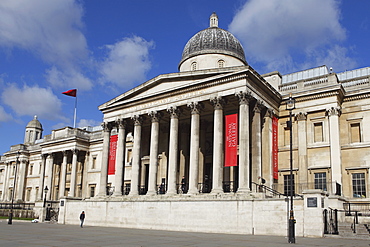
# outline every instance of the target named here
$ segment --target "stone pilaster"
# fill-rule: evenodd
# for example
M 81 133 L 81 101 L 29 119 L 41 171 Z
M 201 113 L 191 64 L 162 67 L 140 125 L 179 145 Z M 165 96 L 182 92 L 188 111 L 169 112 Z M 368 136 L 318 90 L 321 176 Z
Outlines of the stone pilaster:
M 139 194 L 139 173 L 141 161 L 141 156 L 140 152 L 141 148 L 141 133 L 143 118 L 140 116 L 135 115 L 132 119 L 134 122 L 134 127 L 133 154 L 132 161 L 131 182 L 131 187 L 129 195 L 134 196 Z
M 214 107 L 214 130 L 213 137 L 214 135 L 213 156 L 213 174 L 212 189 L 211 193 L 214 194 L 223 193 L 222 183 L 223 175 L 223 164 L 224 152 L 223 148 L 224 146 L 223 129 L 224 125 L 223 120 L 223 107 L 226 103 L 222 97 L 216 97 L 210 100 Z
M 298 135 L 298 169 L 299 181 L 295 181 L 298 182 L 302 184 L 307 184 L 308 182 L 307 157 L 307 113 L 303 112 L 300 112 L 296 114 L 296 115 Z
M 329 130 L 330 152 L 330 161 L 332 176 L 332 181 L 338 183 L 342 185 L 342 172 L 341 156 L 340 139 L 339 118 L 341 114 L 341 109 L 338 107 L 332 107 L 329 109 L 327 109 L 327 114 L 329 121 Z

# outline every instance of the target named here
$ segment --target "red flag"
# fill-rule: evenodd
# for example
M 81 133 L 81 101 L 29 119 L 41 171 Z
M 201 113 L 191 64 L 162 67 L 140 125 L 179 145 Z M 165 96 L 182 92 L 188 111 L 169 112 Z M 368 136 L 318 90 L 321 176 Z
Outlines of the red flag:
M 73 89 L 69 90 L 61 93 L 63 94 L 74 97 L 76 97 L 77 91 L 77 89 Z

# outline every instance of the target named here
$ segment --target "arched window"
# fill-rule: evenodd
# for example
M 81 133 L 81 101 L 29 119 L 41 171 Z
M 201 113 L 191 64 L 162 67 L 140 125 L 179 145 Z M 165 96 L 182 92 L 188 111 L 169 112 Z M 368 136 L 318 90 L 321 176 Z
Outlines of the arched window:
M 218 66 L 219 68 L 223 68 L 225 64 L 225 61 L 223 60 L 219 60 L 218 62 Z
M 192 62 L 191 65 L 191 70 L 194 71 L 197 69 L 197 62 Z

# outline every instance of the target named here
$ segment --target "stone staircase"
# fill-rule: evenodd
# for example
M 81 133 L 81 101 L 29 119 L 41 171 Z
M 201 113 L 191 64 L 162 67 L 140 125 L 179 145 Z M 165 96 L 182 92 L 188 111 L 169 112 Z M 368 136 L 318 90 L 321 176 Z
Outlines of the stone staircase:
M 366 239 L 370 239 L 370 225 L 368 224 L 355 224 L 355 227 L 353 224 L 349 223 L 338 223 L 338 227 L 339 235 L 340 237 L 349 238 L 355 238 Z M 353 231 L 355 228 L 355 234 L 354 231 Z

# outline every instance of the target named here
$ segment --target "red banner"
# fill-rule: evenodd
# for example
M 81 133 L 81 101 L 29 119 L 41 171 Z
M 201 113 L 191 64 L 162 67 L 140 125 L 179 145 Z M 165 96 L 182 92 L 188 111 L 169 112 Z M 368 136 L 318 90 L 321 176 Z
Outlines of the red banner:
M 273 173 L 273 177 L 274 179 L 278 179 L 278 118 L 274 117 L 272 119 L 272 159 Z
M 238 114 L 234 114 L 230 115 L 226 115 L 225 118 L 225 167 L 233 166 L 237 166 L 238 161 L 237 157 L 238 147 Z
M 116 155 L 116 151 L 117 145 L 118 135 L 113 135 L 111 136 L 110 137 L 110 141 L 109 156 L 108 171 L 108 175 L 114 175 L 115 173 L 115 167 Z

